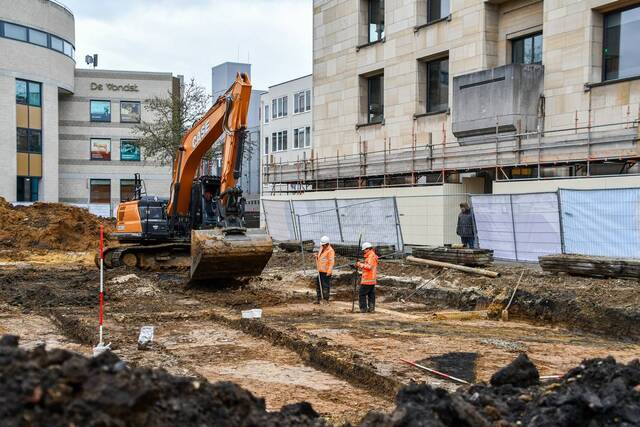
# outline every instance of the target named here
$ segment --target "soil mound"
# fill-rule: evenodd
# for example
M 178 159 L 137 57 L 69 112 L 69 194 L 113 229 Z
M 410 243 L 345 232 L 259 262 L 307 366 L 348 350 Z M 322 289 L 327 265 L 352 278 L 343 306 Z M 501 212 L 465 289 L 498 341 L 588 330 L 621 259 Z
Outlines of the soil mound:
M 266 412 L 264 400 L 230 382 L 211 383 L 190 378 L 173 376 L 162 370 L 129 367 L 110 351 L 90 360 L 78 354 L 58 349 L 48 351 L 42 346 L 29 351 L 18 348 L 16 337 L 6 336 L 0 339 L 0 425 L 45 425 L 49 426 L 68 425 L 143 426 L 208 425 L 243 426 L 320 426 L 325 424 L 307 402 L 286 406 L 279 412 Z
M 496 386 L 506 385 L 509 384 L 518 387 L 526 387 L 539 384 L 539 373 L 535 365 L 531 362 L 526 354 L 520 353 L 516 359 L 506 366 L 498 371 L 492 376 L 490 381 L 491 385 Z
M 521 358 L 509 366 L 501 377 L 508 380 L 497 386 L 477 385 L 451 393 L 422 384 L 412 384 L 402 389 L 396 397 L 397 408 L 389 415 L 370 413 L 363 420 L 362 425 L 379 427 L 400 426 L 450 426 L 465 427 L 521 425 L 531 427 L 554 426 L 640 426 L 640 361 L 635 360 L 626 365 L 617 363 L 611 356 L 605 359 L 589 359 L 567 373 L 562 379 L 554 383 L 524 387 L 516 385 L 529 382 L 536 377 L 531 370 L 530 360 Z M 527 375 L 520 377 L 513 375 L 512 367 L 520 366 L 529 371 Z
M 73 251 L 84 251 L 96 248 L 100 225 L 105 225 L 105 235 L 113 231 L 113 222 L 96 216 L 81 208 L 65 204 L 37 202 L 29 206 L 13 206 L 4 199 L 0 197 L 0 248 L 23 249 L 47 249 Z

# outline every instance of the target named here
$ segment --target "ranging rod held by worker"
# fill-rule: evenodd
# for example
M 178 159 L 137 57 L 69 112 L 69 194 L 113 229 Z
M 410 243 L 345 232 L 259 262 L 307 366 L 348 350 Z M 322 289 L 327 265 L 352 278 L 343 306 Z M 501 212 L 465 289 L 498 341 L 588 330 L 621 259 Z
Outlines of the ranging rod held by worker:
M 318 279 L 316 285 L 317 297 L 316 304 L 323 302 L 329 302 L 330 294 L 330 282 L 335 261 L 335 252 L 330 244 L 330 240 L 328 236 L 322 236 L 320 240 L 321 245 L 316 257 L 316 263 L 318 274 Z
M 363 252 L 364 260 L 363 262 L 358 262 L 353 266 L 361 272 L 361 277 L 359 293 L 359 302 L 360 312 L 363 313 L 367 312 L 371 313 L 375 312 L 375 288 L 377 284 L 377 279 L 378 257 L 372 245 L 369 241 L 362 244 L 361 248 Z

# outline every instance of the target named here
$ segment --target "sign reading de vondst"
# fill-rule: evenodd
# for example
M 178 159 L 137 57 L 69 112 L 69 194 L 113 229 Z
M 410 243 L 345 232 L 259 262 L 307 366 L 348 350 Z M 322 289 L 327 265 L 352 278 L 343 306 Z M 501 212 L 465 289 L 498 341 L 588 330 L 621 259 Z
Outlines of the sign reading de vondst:
M 127 84 L 121 85 L 110 83 L 101 84 L 103 83 L 90 82 L 90 91 L 100 91 L 105 90 L 116 92 L 122 91 L 125 92 L 138 92 L 138 85 L 134 84 Z

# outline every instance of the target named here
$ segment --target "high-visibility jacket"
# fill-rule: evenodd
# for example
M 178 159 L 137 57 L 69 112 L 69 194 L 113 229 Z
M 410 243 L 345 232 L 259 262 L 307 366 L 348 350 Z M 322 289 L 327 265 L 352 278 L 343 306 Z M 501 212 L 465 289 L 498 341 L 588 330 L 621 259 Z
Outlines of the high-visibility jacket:
M 335 252 L 333 248 L 329 244 L 321 246 L 320 251 L 316 255 L 316 264 L 318 272 L 325 273 L 331 276 L 335 261 Z
M 377 285 L 377 277 L 378 257 L 372 248 L 365 254 L 364 262 L 359 262 L 355 265 L 362 271 L 361 285 Z

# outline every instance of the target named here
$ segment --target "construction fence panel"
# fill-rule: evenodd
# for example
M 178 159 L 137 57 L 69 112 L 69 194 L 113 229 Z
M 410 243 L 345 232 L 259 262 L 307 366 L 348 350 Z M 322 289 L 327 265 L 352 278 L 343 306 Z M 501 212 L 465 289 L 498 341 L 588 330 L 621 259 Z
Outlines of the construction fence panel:
M 517 259 L 523 261 L 529 261 L 538 262 L 538 256 L 562 253 L 560 219 L 557 193 L 536 193 L 530 194 L 511 195 L 512 214 L 513 216 Z
M 291 210 L 291 203 L 287 200 L 274 200 L 262 199 L 262 205 L 264 212 L 267 229 L 272 238 L 277 241 L 293 240 L 297 239 L 295 226 Z
M 319 245 L 320 238 L 325 235 L 335 242 L 341 242 L 340 229 L 336 204 L 335 199 L 325 199 L 321 200 L 299 200 L 293 201 L 293 208 L 302 236 L 302 240 L 313 240 L 316 245 Z
M 372 199 L 345 199 L 337 200 L 339 211 L 340 224 L 344 243 L 357 243 L 361 235 L 363 242 L 368 241 L 375 245 L 393 245 L 396 251 L 403 251 L 403 242 L 396 201 L 393 197 Z
M 596 256 L 640 258 L 640 189 L 635 187 L 630 189 L 578 190 L 559 189 L 564 247 L 564 252 Z
M 514 221 L 511 204 L 511 195 L 473 195 L 471 197 L 475 221 L 479 247 L 485 249 L 489 249 L 494 251 L 494 257 L 498 259 L 513 260 L 517 260 L 517 256 L 514 229 Z

